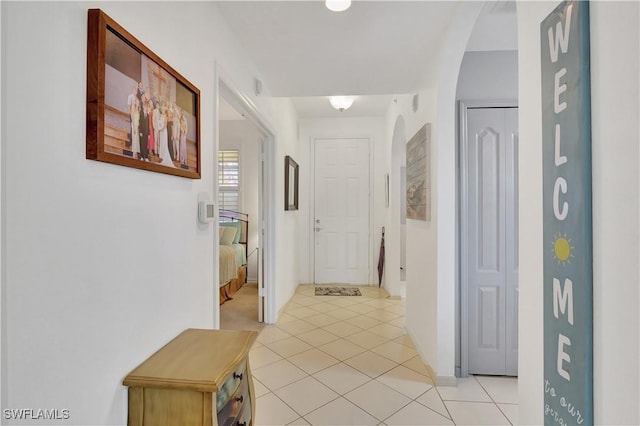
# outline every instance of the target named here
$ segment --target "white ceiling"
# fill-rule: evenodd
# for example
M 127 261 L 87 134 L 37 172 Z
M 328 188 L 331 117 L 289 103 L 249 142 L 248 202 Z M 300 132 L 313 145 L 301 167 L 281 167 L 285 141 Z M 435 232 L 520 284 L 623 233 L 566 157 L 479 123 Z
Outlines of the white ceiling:
M 384 115 L 394 94 L 416 93 L 433 70 L 430 62 L 459 2 L 451 1 L 354 1 L 350 9 L 339 13 L 328 11 L 322 1 L 217 1 L 219 10 L 261 74 L 262 81 L 271 96 L 292 97 L 300 117 L 375 116 Z M 474 31 L 474 44 L 470 50 L 509 50 L 517 48 L 515 25 L 515 8 L 513 2 L 489 1 Z M 329 95 L 357 95 L 354 105 L 343 113 L 333 110 L 328 101 Z
M 446 27 L 455 4 L 451 2 L 355 1 L 347 11 L 338 13 L 329 11 L 322 1 L 223 1 L 217 3 L 224 17 L 263 75 L 272 96 L 320 96 L 345 94 L 368 95 L 412 92 L 419 87 L 423 70 L 428 66 L 430 54 L 437 49 L 437 40 Z
M 517 50 L 517 29 L 516 6 L 514 1 L 489 1 L 485 6 L 482 12 L 478 17 L 468 43 L 466 51 Z
M 384 115 L 393 97 L 392 95 L 369 95 L 367 96 L 356 96 L 353 105 L 348 109 L 342 112 L 336 110 L 329 104 L 329 97 L 305 97 L 291 98 L 297 111 L 299 118 L 324 117 L 332 118 L 341 117 L 348 117 L 377 116 Z

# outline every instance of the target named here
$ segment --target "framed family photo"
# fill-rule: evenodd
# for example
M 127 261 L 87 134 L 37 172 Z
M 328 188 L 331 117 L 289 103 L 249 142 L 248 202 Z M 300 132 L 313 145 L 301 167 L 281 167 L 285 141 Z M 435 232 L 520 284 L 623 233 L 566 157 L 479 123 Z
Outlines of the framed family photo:
M 88 14 L 87 76 L 87 111 L 86 158 L 141 169 L 196 179 L 201 178 L 200 139 L 200 93 L 198 89 L 144 45 L 99 9 L 89 9 Z

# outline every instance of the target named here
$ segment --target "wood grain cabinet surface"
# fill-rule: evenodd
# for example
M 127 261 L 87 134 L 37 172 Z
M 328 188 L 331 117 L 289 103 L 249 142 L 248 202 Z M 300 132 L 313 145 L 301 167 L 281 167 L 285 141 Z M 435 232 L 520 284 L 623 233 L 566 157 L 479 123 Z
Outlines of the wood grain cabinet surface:
M 128 386 L 128 426 L 173 426 L 177 425 L 230 426 L 252 426 L 255 416 L 255 396 L 249 363 L 248 353 L 257 336 L 255 331 L 229 331 L 194 329 L 187 329 L 141 364 L 124 379 L 123 384 Z

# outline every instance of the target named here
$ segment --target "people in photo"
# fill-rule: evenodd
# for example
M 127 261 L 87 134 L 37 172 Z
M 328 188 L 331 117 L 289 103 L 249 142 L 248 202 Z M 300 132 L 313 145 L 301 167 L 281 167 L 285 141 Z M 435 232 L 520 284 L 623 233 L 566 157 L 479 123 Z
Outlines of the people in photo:
M 139 125 L 140 143 L 139 141 L 140 154 L 139 158 L 143 161 L 148 161 L 148 153 L 149 127 L 149 112 L 148 103 L 144 103 L 141 110 Z
M 160 131 L 160 118 L 162 114 L 161 109 L 161 104 L 159 100 L 154 108 L 153 115 L 153 120 L 154 134 L 155 146 L 154 155 L 159 156 Z
M 140 150 L 140 130 L 139 132 L 140 124 L 140 104 L 137 97 L 134 100 L 131 110 L 132 137 L 131 151 L 133 159 L 139 158 Z
M 136 132 L 134 125 L 133 115 L 134 105 L 137 98 L 137 91 L 138 87 L 133 85 L 132 91 L 127 98 L 127 104 L 130 121 L 131 130 L 129 135 L 129 139 L 126 143 L 127 146 L 131 146 L 133 142 L 133 137 Z
M 169 142 L 168 148 L 171 160 L 177 160 L 177 152 L 174 151 L 173 136 L 173 122 L 172 117 L 173 115 L 171 102 L 166 101 L 164 108 L 165 114 L 168 138 L 168 144 Z
M 148 112 L 149 116 L 148 121 L 148 154 L 155 154 L 156 146 L 155 142 L 156 138 L 156 133 L 154 125 L 154 121 L 155 111 L 153 101 L 149 100 L 147 104 Z
M 175 167 L 169 153 L 168 127 L 167 126 L 168 122 L 170 121 L 168 115 L 168 108 L 166 108 L 166 105 L 161 102 L 160 107 L 158 122 L 159 128 L 159 140 L 155 142 L 158 144 L 159 155 L 161 158 L 161 164 L 171 167 Z
M 180 118 L 180 161 L 182 165 L 187 165 L 187 133 L 188 127 L 187 120 L 183 112 Z
M 172 138 L 174 157 L 174 161 L 179 161 L 179 155 L 180 133 L 180 116 L 181 116 L 179 107 L 174 103 L 172 103 L 171 113 L 172 129 Z

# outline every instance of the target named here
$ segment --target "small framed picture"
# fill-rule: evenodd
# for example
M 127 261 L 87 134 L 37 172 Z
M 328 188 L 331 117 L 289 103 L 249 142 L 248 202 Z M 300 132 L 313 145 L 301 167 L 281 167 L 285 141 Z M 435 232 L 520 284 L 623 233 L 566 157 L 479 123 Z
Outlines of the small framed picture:
M 285 156 L 285 210 L 298 210 L 299 177 L 299 165 L 289 156 Z

